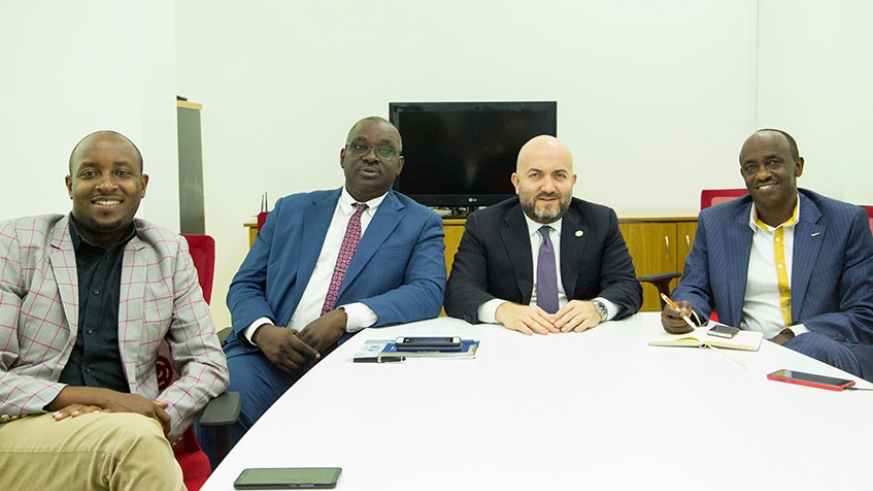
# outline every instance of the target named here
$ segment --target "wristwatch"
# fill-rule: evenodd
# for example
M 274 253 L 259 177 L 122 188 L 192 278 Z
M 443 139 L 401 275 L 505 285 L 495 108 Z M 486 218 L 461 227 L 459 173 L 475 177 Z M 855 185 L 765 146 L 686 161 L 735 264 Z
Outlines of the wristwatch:
M 597 311 L 600 315 L 601 319 L 600 322 L 606 321 L 608 316 L 608 311 L 605 304 L 599 300 L 593 299 L 591 301 Z

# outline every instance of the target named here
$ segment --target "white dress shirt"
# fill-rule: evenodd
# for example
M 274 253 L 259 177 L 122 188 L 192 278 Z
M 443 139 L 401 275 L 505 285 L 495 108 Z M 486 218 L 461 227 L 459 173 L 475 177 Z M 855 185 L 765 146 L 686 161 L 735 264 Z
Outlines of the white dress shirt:
M 350 219 L 356 210 L 354 206 L 355 201 L 344 187 L 343 188 L 314 269 L 299 303 L 292 316 L 287 327 L 301 331 L 311 322 L 321 316 L 321 312 L 333 275 L 334 269 Z M 376 313 L 361 301 L 336 307 L 342 307 L 347 315 L 346 332 L 356 332 L 373 325 L 378 319 Z M 369 207 L 361 214 L 361 233 L 363 237 L 377 209 L 388 193 L 365 202 Z M 273 319 L 262 317 L 253 322 L 245 331 L 245 336 L 252 345 L 252 337 L 257 328 L 266 324 L 276 324 Z
M 802 324 L 791 326 L 786 325 L 785 317 L 791 315 L 790 304 L 782 307 L 781 296 L 787 295 L 790 303 L 790 284 L 793 262 L 793 247 L 796 224 L 800 217 L 799 198 L 794 213 L 789 220 L 777 227 L 771 227 L 758 220 L 756 209 L 753 203 L 750 213 L 749 225 L 753 232 L 753 238 L 748 267 L 742 319 L 739 327 L 746 330 L 763 332 L 765 339 L 773 338 L 788 326 L 797 336 L 808 331 Z M 784 269 L 788 284 L 779 286 L 779 269 Z M 780 248 L 782 252 L 780 258 L 777 252 Z M 780 228 L 782 233 L 776 233 Z
M 569 300 L 563 286 L 561 271 L 561 246 L 561 233 L 563 219 L 547 224 L 550 228 L 549 236 L 552 243 L 555 256 L 556 277 L 558 290 L 559 308 L 567 304 Z M 529 231 L 529 235 L 532 254 L 534 278 L 530 305 L 536 305 L 536 285 L 537 279 L 536 275 L 538 263 L 538 254 L 532 251 L 538 251 L 543 241 L 542 235 L 538 231 L 544 225 L 535 221 L 524 215 Z M 508 300 L 498 299 L 492 299 L 479 306 L 478 313 L 479 323 L 497 323 L 495 316 L 497 308 Z M 614 318 L 618 313 L 619 307 L 603 297 L 595 297 L 607 307 L 607 316 L 604 321 Z

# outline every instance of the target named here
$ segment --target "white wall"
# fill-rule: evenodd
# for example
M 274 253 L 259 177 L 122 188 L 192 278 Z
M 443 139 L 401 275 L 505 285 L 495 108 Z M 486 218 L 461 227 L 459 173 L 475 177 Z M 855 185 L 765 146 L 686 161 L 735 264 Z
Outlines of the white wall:
M 867 0 L 843 0 L 831 2 L 820 0 L 761 0 L 759 12 L 760 19 L 758 64 L 759 82 L 757 117 L 759 127 L 777 127 L 787 130 L 797 139 L 799 148 L 807 163 L 798 184 L 831 196 L 859 204 L 873 204 L 873 160 L 870 149 L 870 137 L 873 133 L 873 4 Z
M 697 210 L 700 187 L 735 187 L 741 184 L 736 173 L 736 152 L 742 139 L 754 129 L 755 1 L 746 0 L 587 1 L 583 2 L 472 0 L 355 2 L 350 0 L 318 2 L 180 0 L 176 2 L 178 91 L 202 105 L 207 231 L 218 239 L 218 255 L 213 310 L 218 325 L 230 323 L 222 302 L 230 280 L 248 249 L 243 223 L 257 214 L 260 194 L 268 191 L 272 201 L 284 194 L 342 185 L 338 154 L 350 125 L 362 117 L 374 114 L 387 117 L 389 101 L 519 100 L 558 100 L 558 136 L 573 149 L 579 178 L 576 195 L 612 206 L 620 211 Z M 414 163 L 408 162 L 403 172 L 414 172 Z
M 173 230 L 179 230 L 175 90 L 175 14 L 172 0 L 141 0 L 121 2 L 108 0 L 48 1 L 4 0 L 0 5 L 0 155 L 2 159 L 2 177 L 0 181 L 0 220 L 42 213 L 66 213 L 71 208 L 64 183 L 71 148 L 86 134 L 99 129 L 113 129 L 124 134 L 137 144 L 144 156 L 146 171 L 151 177 L 146 199 L 142 201 L 139 215 Z
M 384 1 L 365 4 L 353 1 L 111 0 L 48 1 L 4 0 L 0 4 L 0 146 L 3 173 L 0 182 L 0 219 L 70 209 L 63 183 L 68 155 L 76 141 L 90 131 L 108 127 L 129 135 L 142 149 L 151 182 L 139 215 L 173 229 L 178 229 L 177 169 L 174 94 L 179 92 L 202 104 L 207 231 L 219 241 L 213 311 L 218 325 L 228 325 L 229 315 L 223 301 L 230 279 L 248 249 L 243 224 L 257 213 L 261 193 L 268 191 L 272 201 L 284 194 L 341 185 L 338 154 L 350 125 L 365 114 L 385 115 L 390 101 L 509 100 L 558 100 L 560 136 L 574 151 L 579 179 L 576 195 L 613 206 L 619 211 L 695 211 L 701 187 L 742 187 L 735 159 L 743 139 L 756 128 L 775 125 L 795 134 L 808 164 L 800 184 L 848 201 L 872 203 L 870 162 L 865 137 L 871 133 L 873 58 L 873 4 L 865 0 L 584 0 L 506 0 Z

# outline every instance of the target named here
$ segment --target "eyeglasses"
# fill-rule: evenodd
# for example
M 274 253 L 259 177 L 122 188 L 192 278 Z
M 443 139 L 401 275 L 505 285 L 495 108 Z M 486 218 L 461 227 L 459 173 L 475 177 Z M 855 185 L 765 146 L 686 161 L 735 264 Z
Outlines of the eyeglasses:
M 370 150 L 373 149 L 378 158 L 386 160 L 391 159 L 399 155 L 400 152 L 395 148 L 388 146 L 374 146 L 359 142 L 351 142 L 346 145 L 346 147 L 353 155 L 362 156 L 369 154 Z
M 753 175 L 758 173 L 760 169 L 760 165 L 756 163 L 748 163 L 741 166 L 742 172 L 747 175 Z M 775 171 L 781 168 L 787 162 L 780 160 L 772 160 L 766 162 L 765 165 L 768 171 Z

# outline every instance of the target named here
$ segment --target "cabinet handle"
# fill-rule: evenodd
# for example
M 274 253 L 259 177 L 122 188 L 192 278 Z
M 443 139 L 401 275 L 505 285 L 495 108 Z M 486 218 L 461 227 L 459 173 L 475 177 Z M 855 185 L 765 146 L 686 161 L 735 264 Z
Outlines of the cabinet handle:
M 670 253 L 670 248 L 669 237 L 665 235 L 664 237 L 665 239 L 665 262 L 669 263 Z
M 688 252 L 690 253 L 691 248 L 690 235 L 687 235 L 685 236 L 686 240 L 686 245 L 687 247 L 686 252 Z

